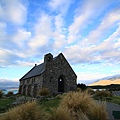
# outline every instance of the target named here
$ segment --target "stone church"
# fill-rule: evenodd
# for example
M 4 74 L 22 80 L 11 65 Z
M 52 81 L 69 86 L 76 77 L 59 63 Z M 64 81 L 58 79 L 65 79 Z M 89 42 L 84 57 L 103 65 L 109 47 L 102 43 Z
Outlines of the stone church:
M 38 65 L 35 64 L 35 66 L 18 81 L 20 81 L 19 92 L 21 94 L 37 97 L 36 96 L 40 95 L 39 94 L 39 92 L 41 88 L 48 88 L 50 91 L 51 95 L 55 95 L 60 93 L 72 91 L 76 90 L 77 86 L 77 77 L 75 73 L 70 65 L 62 53 L 61 53 L 57 56 L 53 58 L 53 56 L 50 52 L 49 54 L 44 55 L 44 62 L 42 64 Z

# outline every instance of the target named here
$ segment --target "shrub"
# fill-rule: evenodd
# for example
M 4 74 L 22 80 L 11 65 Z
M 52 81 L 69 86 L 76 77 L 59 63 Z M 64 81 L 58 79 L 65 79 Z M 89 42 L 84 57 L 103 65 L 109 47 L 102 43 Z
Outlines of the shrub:
M 46 96 L 50 95 L 50 92 L 48 88 L 42 88 L 39 93 L 41 97 L 42 96 Z
M 79 82 L 77 85 L 77 88 L 81 88 L 82 91 L 86 90 L 86 85 L 82 83 L 80 84 Z
M 13 93 L 14 92 L 10 91 L 6 94 L 11 95 L 13 95 Z
M 2 90 L 0 90 L 0 97 L 1 99 L 4 94 Z
M 106 99 L 107 97 L 111 97 L 112 95 L 113 94 L 109 91 L 105 90 L 99 91 L 98 89 L 95 93 L 94 97 L 96 98 L 100 98 L 102 100 Z
M 13 95 L 13 93 L 14 92 L 10 91 L 6 94 L 6 97 L 9 97 Z
M 36 102 L 28 102 L 24 104 L 23 104 L 20 106 L 10 109 L 5 115 L 0 117 L 0 120 L 43 120 L 47 119 L 47 117 L 44 111 L 40 106 L 39 108 Z

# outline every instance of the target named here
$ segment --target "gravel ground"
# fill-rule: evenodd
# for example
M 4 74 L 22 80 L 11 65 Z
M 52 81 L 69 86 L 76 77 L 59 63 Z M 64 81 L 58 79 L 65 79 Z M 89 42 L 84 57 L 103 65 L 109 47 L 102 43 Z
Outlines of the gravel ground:
M 107 110 L 109 118 L 108 120 L 114 120 L 114 118 L 112 114 L 113 111 L 120 111 L 120 105 L 115 104 L 113 103 L 107 102 L 106 105 Z

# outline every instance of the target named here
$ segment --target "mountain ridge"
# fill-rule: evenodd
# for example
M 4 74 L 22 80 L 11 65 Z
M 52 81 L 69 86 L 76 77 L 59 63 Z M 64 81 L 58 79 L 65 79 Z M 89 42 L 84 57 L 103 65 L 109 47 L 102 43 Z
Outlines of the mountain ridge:
M 89 84 L 89 86 L 93 86 L 100 85 L 102 86 L 114 84 L 120 84 L 120 74 L 115 75 L 111 76 L 110 76 L 99 79 L 94 82 L 95 83 Z
M 0 79 L 0 90 L 3 89 L 14 88 L 18 88 L 19 86 L 19 82 L 17 82 L 9 80 L 4 79 Z

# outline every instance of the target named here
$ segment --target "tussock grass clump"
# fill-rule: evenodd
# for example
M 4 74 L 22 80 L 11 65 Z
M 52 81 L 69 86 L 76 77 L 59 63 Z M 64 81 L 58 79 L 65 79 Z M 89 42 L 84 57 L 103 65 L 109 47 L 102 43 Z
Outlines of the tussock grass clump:
M 67 108 L 72 119 L 73 120 L 107 120 L 107 115 L 106 110 L 104 104 L 96 103 L 96 102 L 91 96 L 91 95 L 86 92 L 69 92 L 62 100 L 60 106 L 61 107 L 64 109 L 66 108 L 66 110 Z
M 95 92 L 92 88 L 88 88 L 87 87 L 86 92 L 92 95 L 96 93 Z
M 62 109 L 64 108 L 59 107 L 56 109 L 51 109 L 51 112 L 48 120 L 73 120 L 70 115 L 70 113 L 68 109 L 66 108 Z
M 42 88 L 39 93 L 41 97 L 42 96 L 49 96 L 50 94 L 50 90 L 47 88 Z
M 82 89 L 78 87 L 77 90 L 77 92 L 82 92 Z
M 65 96 L 64 97 L 61 102 L 61 106 L 65 108 L 67 108 L 73 111 L 82 111 L 84 113 L 88 113 L 91 107 L 94 103 L 94 100 L 93 99 L 88 93 L 84 92 L 70 92 Z
M 92 107 L 88 115 L 89 119 L 90 120 L 108 120 L 108 116 L 106 112 L 106 105 L 104 101 L 104 103 L 100 102 L 96 102 Z
M 60 94 L 59 93 L 56 97 L 55 95 L 55 98 L 60 99 L 64 97 Z
M 0 120 L 46 120 L 46 114 L 43 110 L 42 108 L 38 107 L 37 103 L 35 102 L 28 102 L 24 104 L 23 104 L 20 106 L 18 106 L 9 110 L 6 114 L 0 117 Z
M 74 120 L 90 120 L 87 116 L 87 115 L 80 111 L 77 111 L 76 114 L 76 119 Z

